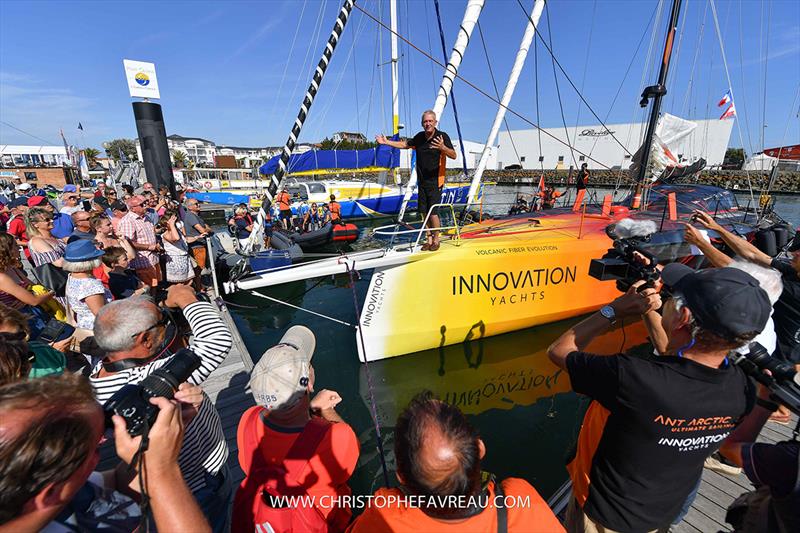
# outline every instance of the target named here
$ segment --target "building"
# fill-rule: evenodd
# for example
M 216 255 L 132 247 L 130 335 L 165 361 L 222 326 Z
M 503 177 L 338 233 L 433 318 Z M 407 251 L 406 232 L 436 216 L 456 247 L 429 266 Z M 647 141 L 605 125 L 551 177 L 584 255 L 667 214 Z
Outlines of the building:
M 40 188 L 49 185 L 61 189 L 66 183 L 76 183 L 76 173 L 75 169 L 57 166 L 50 167 L 39 166 L 35 167 L 25 167 L 5 168 L 0 171 L 0 183 L 8 183 L 12 184 L 21 183 L 29 183 L 35 188 Z
M 185 137 L 178 135 L 169 135 L 167 138 L 167 144 L 171 155 L 177 151 L 185 153 L 188 159 L 198 166 L 213 166 L 216 147 L 215 142 L 200 138 Z M 135 141 L 137 153 L 139 160 L 143 162 L 143 157 L 138 137 Z
M 333 134 L 332 139 L 333 143 L 339 143 L 345 141 L 353 142 L 358 143 L 363 143 L 368 142 L 366 138 L 363 134 L 355 132 L 343 132 L 337 132 Z
M 537 129 L 506 131 L 499 132 L 499 150 L 496 168 L 504 168 L 511 165 L 520 165 L 525 169 L 557 169 L 581 166 L 585 162 L 591 168 L 628 168 L 631 163 L 631 155 L 637 151 L 646 130 L 646 123 L 629 123 L 625 124 L 608 124 L 607 129 L 600 125 L 571 127 L 560 127 L 543 129 L 540 135 Z M 682 162 L 691 163 L 701 158 L 706 159 L 708 168 L 722 166 L 732 130 L 733 120 L 692 120 L 697 126 L 689 135 L 674 146 L 673 154 Z M 564 142 L 566 138 L 574 148 L 574 154 Z M 596 161 L 576 152 L 581 151 Z M 541 153 L 538 149 L 541 141 Z
M 463 141 L 467 164 L 467 168 L 471 170 L 475 169 L 480 159 L 485 144 L 466 140 Z M 456 159 L 446 159 L 446 167 L 449 169 L 460 169 L 464 167 L 460 144 L 458 139 L 451 139 L 457 155 Z M 486 169 L 498 169 L 498 146 L 490 147 Z M 401 150 L 400 157 L 400 168 L 410 168 L 412 150 Z
M 241 147 L 220 145 L 216 147 L 216 156 L 230 156 L 235 158 L 241 168 L 251 168 L 259 166 L 264 162 L 264 158 L 270 158 L 280 153 L 281 147 L 266 147 L 262 148 L 248 147 Z
M 68 155 L 64 146 L 5 145 L 0 145 L 0 164 L 3 168 L 16 167 L 59 167 L 70 163 Z

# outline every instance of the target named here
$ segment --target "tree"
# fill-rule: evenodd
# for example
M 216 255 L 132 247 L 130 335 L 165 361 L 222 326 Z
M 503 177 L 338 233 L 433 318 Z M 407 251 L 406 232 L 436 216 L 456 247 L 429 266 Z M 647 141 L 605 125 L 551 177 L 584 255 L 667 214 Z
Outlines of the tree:
M 97 164 L 97 157 L 100 153 L 100 151 L 93 148 L 87 147 L 83 151 L 87 161 L 89 168 L 94 168 Z
M 728 148 L 725 154 L 723 164 L 723 168 L 737 170 L 741 169 L 745 161 L 745 153 L 743 148 Z
M 185 152 L 179 150 L 175 150 L 172 154 L 173 162 L 176 168 L 182 168 L 187 165 L 188 157 Z
M 109 141 L 103 144 L 108 157 L 115 161 L 121 161 L 120 153 L 124 154 L 125 158 L 129 161 L 138 161 L 138 156 L 135 141 L 131 139 L 122 138 Z

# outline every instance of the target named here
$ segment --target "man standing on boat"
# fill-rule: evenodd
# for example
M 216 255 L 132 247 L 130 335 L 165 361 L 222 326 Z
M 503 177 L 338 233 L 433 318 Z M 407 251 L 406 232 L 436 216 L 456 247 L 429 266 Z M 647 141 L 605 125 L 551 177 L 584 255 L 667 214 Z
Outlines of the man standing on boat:
M 422 113 L 422 124 L 423 130 L 410 139 L 396 141 L 388 139 L 382 134 L 376 136 L 376 142 L 400 149 L 416 149 L 416 163 L 418 178 L 418 211 L 424 218 L 434 205 L 440 203 L 446 172 L 446 162 L 445 158 L 456 159 L 456 153 L 448 134 L 437 129 L 438 122 L 435 112 L 427 110 Z M 427 237 L 427 242 L 421 249 L 434 251 L 439 249 L 439 231 L 430 231 Z M 440 228 L 440 219 L 435 209 L 430 215 L 427 226 L 433 228 Z

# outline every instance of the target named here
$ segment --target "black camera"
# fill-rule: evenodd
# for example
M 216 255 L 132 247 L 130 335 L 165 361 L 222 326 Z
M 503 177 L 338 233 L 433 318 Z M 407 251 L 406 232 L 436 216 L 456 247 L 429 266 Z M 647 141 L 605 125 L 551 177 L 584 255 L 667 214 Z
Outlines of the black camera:
M 792 364 L 771 356 L 761 344 L 754 342 L 749 345 L 749 352 L 745 354 L 736 354 L 733 358 L 734 362 L 749 376 L 768 388 L 772 397 L 777 401 L 785 405 L 796 414 L 800 415 L 800 378 Z M 769 374 L 764 372 L 769 370 Z
M 641 290 L 654 287 L 655 282 L 661 277 L 656 267 L 658 261 L 656 257 L 642 248 L 641 244 L 649 241 L 649 236 L 641 237 L 617 238 L 613 240 L 613 247 L 600 259 L 592 259 L 589 268 L 589 275 L 601 281 L 616 280 L 616 285 L 619 291 L 626 292 L 635 283 L 642 280 L 646 282 Z M 644 264 L 634 256 L 636 252 L 645 258 L 648 264 Z
M 172 360 L 162 367 L 156 370 L 138 384 L 127 384 L 117 391 L 105 404 L 103 408 L 106 416 L 106 427 L 113 428 L 111 417 L 116 414 L 125 419 L 128 432 L 132 437 L 144 434 L 145 424 L 149 428 L 155 421 L 159 408 L 148 401 L 154 397 L 164 397 L 168 399 L 172 399 L 180 384 L 186 381 L 193 372 L 201 366 L 201 358 L 189 349 L 182 349 L 173 356 Z

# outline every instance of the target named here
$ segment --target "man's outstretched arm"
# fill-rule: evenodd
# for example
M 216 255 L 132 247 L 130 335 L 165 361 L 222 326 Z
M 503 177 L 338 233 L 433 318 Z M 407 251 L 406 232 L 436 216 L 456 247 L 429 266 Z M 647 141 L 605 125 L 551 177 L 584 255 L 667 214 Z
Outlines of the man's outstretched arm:
M 770 267 L 772 258 L 757 248 L 746 240 L 737 236 L 725 229 L 719 224 L 707 213 L 699 211 L 695 211 L 693 217 L 697 222 L 705 228 L 717 232 L 725 243 L 732 249 L 735 254 L 747 261 L 752 262 L 765 267 Z
M 389 139 L 384 134 L 376 135 L 375 139 L 378 144 L 388 145 L 389 146 L 400 149 L 408 149 L 409 147 L 406 140 L 402 139 L 397 141 Z

